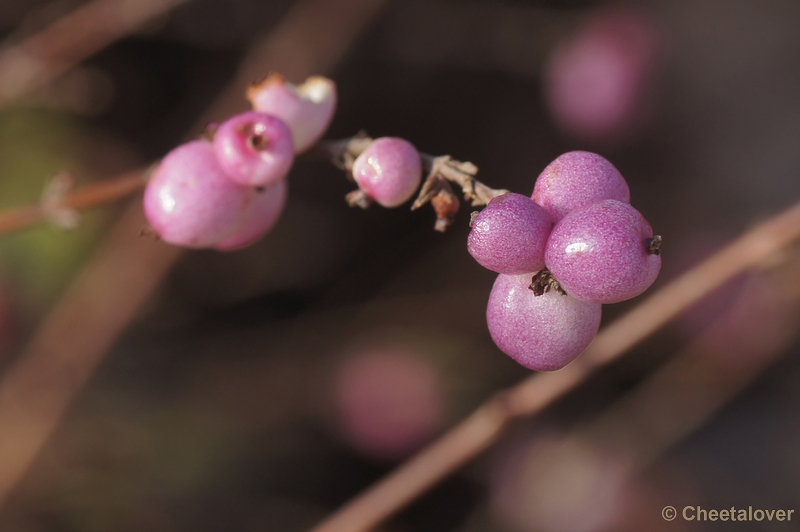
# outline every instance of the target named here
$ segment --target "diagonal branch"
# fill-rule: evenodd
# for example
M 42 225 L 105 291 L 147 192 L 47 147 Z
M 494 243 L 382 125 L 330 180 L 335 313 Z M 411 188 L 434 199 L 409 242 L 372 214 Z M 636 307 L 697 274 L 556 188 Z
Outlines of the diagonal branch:
M 104 47 L 138 29 L 148 21 L 188 0 L 93 0 L 76 9 L 20 43 L 3 49 L 0 53 L 0 110 L 23 95 L 53 80 Z

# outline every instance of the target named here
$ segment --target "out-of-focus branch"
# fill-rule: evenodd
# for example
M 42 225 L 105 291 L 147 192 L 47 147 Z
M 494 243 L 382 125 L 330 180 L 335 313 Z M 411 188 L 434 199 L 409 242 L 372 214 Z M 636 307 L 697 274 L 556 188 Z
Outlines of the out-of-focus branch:
M 312 532 L 362 532 L 370 530 L 394 514 L 444 478 L 477 456 L 497 439 L 512 419 L 536 414 L 586 380 L 598 368 L 622 356 L 625 352 L 720 286 L 740 273 L 766 262 L 800 239 L 800 202 L 747 232 L 720 251 L 650 297 L 630 312 L 601 331 L 583 354 L 574 362 L 558 372 L 536 374 L 491 399 L 469 417 L 393 472 L 352 500 L 312 530 Z
M 144 169 L 138 169 L 119 176 L 115 178 L 94 183 L 67 193 L 55 201 L 38 203 L 0 212 L 0 235 L 24 229 L 49 218 L 52 210 L 56 209 L 73 210 L 78 211 L 120 200 L 128 197 L 145 187 L 147 181 L 148 171 Z
M 137 237 L 144 221 L 141 205 L 133 204 L 120 219 L 100 248 L 46 319 L 0 383 L 0 506 L 36 458 L 68 408 L 72 400 L 91 375 L 121 332 L 126 328 L 181 254 L 181 249 Z M 247 76 L 257 69 L 261 73 L 248 81 L 271 71 L 293 72 L 296 78 L 329 72 L 361 31 L 386 2 L 382 0 L 299 0 L 268 37 L 254 46 L 245 62 L 240 74 Z M 235 87 L 224 92 L 202 120 L 213 119 L 222 110 L 235 107 L 243 101 L 241 76 L 232 82 Z
M 51 24 L 36 34 L 15 45 L 0 50 L 0 110 L 26 93 L 49 82 L 108 45 L 138 29 L 148 21 L 189 0 L 92 0 Z

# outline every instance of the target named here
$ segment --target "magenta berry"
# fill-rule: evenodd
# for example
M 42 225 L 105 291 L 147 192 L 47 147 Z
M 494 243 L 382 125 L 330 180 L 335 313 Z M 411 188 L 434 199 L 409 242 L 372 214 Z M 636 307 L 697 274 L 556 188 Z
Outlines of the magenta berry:
M 474 218 L 468 238 L 468 251 L 479 264 L 495 272 L 507 274 L 516 274 L 536 272 L 544 268 L 544 252 L 547 240 L 553 225 L 550 215 L 540 206 L 526 196 L 514 193 L 507 193 L 492 199 L 484 209 Z
M 266 187 L 254 188 L 249 201 L 242 212 L 239 228 L 229 237 L 214 248 L 221 251 L 229 251 L 249 246 L 264 236 L 277 222 L 285 206 L 287 194 L 287 180 L 283 179 Z
M 526 368 L 539 371 L 553 371 L 563 367 L 573 360 L 586 348 L 597 333 L 601 317 L 601 304 L 581 301 L 553 290 L 537 297 L 529 287 L 532 278 L 529 274 L 515 275 L 500 274 L 494 283 L 487 306 L 487 323 L 492 339 L 501 350 Z
M 420 185 L 422 174 L 421 160 L 418 152 L 412 144 L 404 139 L 391 137 L 383 137 L 375 140 L 355 160 L 352 171 L 355 180 L 361 190 L 370 198 L 385 207 L 395 207 L 409 200 Z
M 231 180 L 243 185 L 256 186 L 265 186 L 283 179 L 288 173 L 294 161 L 294 148 L 290 130 L 280 119 L 264 113 L 249 111 L 235 116 L 222 123 L 215 132 L 213 144 L 220 165 Z
M 651 227 L 640 213 L 628 204 L 613 200 L 606 200 L 572 211 L 554 226 L 545 253 L 545 262 L 551 273 L 565 291 L 576 299 L 600 303 L 613 303 L 627 300 L 644 292 L 654 281 L 660 269 L 661 260 Z
M 537 178 L 532 196 L 533 200 L 549 212 L 556 223 L 572 210 L 606 199 L 612 199 L 627 203 L 631 200 L 628 186 L 622 175 L 608 160 L 597 154 L 584 151 L 573 151 L 561 155 L 548 165 Z
M 278 117 L 287 124 L 292 133 L 295 152 L 303 152 L 319 140 L 329 126 L 336 108 L 337 96 L 335 83 L 330 79 L 320 76 L 312 76 L 302 84 L 296 86 L 289 83 L 280 74 L 273 74 L 261 82 L 253 85 L 248 89 L 247 96 L 255 111 L 263 112 Z
M 252 188 L 242 187 L 228 178 L 220 166 L 211 143 L 204 140 L 197 140 L 179 146 L 166 155 L 150 179 L 144 194 L 144 211 L 149 223 L 160 238 L 169 243 L 194 248 L 213 247 L 231 236 L 240 226 L 242 213 L 254 192 Z

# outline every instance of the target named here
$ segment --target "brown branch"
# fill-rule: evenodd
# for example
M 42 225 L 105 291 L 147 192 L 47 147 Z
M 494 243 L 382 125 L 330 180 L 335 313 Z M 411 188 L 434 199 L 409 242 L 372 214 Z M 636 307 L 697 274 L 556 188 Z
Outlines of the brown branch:
M 366 490 L 314 528 L 311 532 L 363 532 L 373 529 L 444 478 L 477 456 L 494 442 L 513 419 L 536 414 L 586 380 L 596 369 L 622 356 L 626 351 L 736 275 L 766 262 L 800 238 L 800 202 L 781 213 L 753 228 L 714 255 L 651 296 L 630 312 L 601 331 L 582 355 L 576 361 L 557 372 L 536 374 L 489 400 L 472 415 L 376 484 Z
M 101 49 L 136 30 L 148 21 L 183 3 L 188 0 L 94 0 L 85 4 L 18 44 L 0 51 L 0 109 L 27 93 L 51 81 Z
M 91 184 L 67 194 L 56 204 L 46 205 L 42 202 L 5 211 L 0 213 L 0 234 L 5 234 L 20 230 L 48 219 L 49 214 L 53 208 L 72 210 L 82 210 L 123 199 L 143 189 L 146 184 L 149 171 L 142 169 L 138 169 L 119 176 L 115 178 Z

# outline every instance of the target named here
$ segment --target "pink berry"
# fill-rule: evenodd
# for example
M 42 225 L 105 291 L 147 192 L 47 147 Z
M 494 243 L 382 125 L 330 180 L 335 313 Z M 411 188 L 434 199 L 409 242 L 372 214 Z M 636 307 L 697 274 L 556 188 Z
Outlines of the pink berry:
M 531 274 L 509 275 L 499 274 L 491 291 L 487 308 L 487 322 L 490 334 L 495 343 L 501 350 L 526 368 L 539 371 L 552 371 L 562 368 L 577 357 L 588 345 L 597 333 L 601 317 L 601 304 L 582 301 L 552 290 L 538 297 L 528 288 L 531 282 Z
M 414 146 L 404 139 L 391 137 L 385 137 L 377 139 L 354 160 L 352 172 L 355 180 L 361 190 L 369 197 L 384 207 L 395 207 L 409 200 L 421 183 L 422 171 L 420 155 Z
M 628 204 L 613 200 L 606 200 L 572 211 L 554 226 L 545 253 L 545 262 L 552 275 L 567 293 L 579 300 L 600 303 L 613 303 L 627 300 L 644 292 L 655 280 L 660 270 L 661 260 L 655 249 L 651 249 L 653 234 L 651 227 L 638 211 Z
M 546 210 L 556 223 L 572 210 L 606 199 L 612 199 L 627 203 L 631 200 L 628 186 L 622 175 L 608 160 L 597 154 L 584 151 L 573 151 L 560 155 L 544 169 L 537 179 L 533 190 L 532 199 Z
M 278 117 L 287 124 L 292 133 L 295 152 L 303 152 L 319 140 L 330 124 L 336 107 L 337 96 L 335 83 L 330 79 L 320 76 L 309 77 L 303 84 L 296 86 L 289 83 L 279 74 L 273 74 L 261 82 L 253 85 L 248 89 L 247 96 L 255 111 L 263 112 Z
M 284 179 L 268 186 L 255 188 L 248 203 L 241 214 L 240 226 L 231 236 L 214 247 L 221 251 L 229 251 L 249 246 L 264 236 L 277 222 L 285 206 L 287 194 L 287 180 Z
M 484 209 L 474 218 L 468 238 L 468 251 L 479 264 L 495 272 L 507 274 L 516 274 L 536 272 L 544 268 L 544 252 L 547 240 L 553 225 L 549 214 L 541 207 L 525 195 L 513 193 L 507 193 L 492 199 Z
M 241 223 L 241 214 L 251 200 L 254 190 L 237 184 L 228 178 L 220 166 L 211 143 L 204 140 L 197 140 L 179 146 L 166 155 L 150 179 L 144 194 L 144 211 L 149 223 L 162 240 L 174 244 L 194 248 L 212 247 L 226 240 L 237 230 Z
M 597 13 L 578 33 L 559 45 L 554 51 L 546 67 L 545 80 L 545 93 L 548 105 L 558 125 L 567 132 L 579 138 L 592 141 L 615 141 L 625 138 L 635 131 L 641 122 L 646 100 L 647 90 L 651 84 L 659 53 L 659 36 L 654 24 L 643 14 L 628 8 L 618 8 Z
M 294 149 L 290 130 L 280 119 L 264 113 L 249 111 L 235 116 L 223 122 L 215 132 L 213 144 L 220 165 L 230 179 L 242 185 L 257 186 L 265 186 L 283 179 L 288 173 L 294 161 Z

